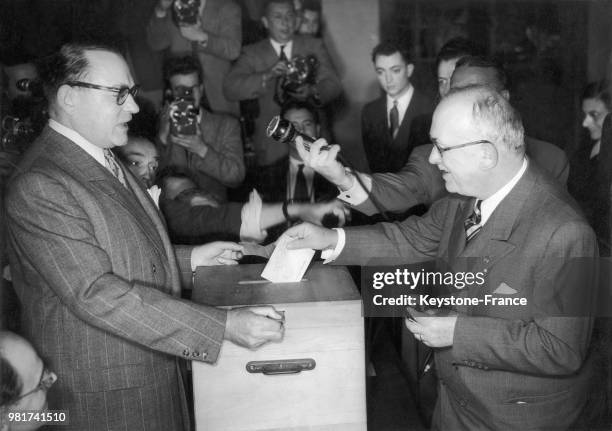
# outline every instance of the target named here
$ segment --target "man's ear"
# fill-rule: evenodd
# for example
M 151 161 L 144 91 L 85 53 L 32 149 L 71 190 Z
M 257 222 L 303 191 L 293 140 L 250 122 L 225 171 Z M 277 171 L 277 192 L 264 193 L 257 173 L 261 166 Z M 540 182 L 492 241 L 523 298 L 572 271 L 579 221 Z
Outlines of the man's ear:
M 262 16 L 261 19 L 261 21 L 265 29 L 268 30 L 269 28 L 269 24 L 268 20 L 266 16 Z
M 493 169 L 497 164 L 499 155 L 496 146 L 492 143 L 486 143 L 481 145 L 482 149 L 481 150 L 481 159 L 479 164 L 480 168 L 484 170 L 488 170 Z
M 65 110 L 69 111 L 75 108 L 75 102 L 76 94 L 73 88 L 67 85 L 63 85 L 58 88 L 57 94 L 57 100 L 60 106 Z
M 414 71 L 414 65 L 412 64 L 407 64 L 407 75 L 409 79 L 412 75 Z

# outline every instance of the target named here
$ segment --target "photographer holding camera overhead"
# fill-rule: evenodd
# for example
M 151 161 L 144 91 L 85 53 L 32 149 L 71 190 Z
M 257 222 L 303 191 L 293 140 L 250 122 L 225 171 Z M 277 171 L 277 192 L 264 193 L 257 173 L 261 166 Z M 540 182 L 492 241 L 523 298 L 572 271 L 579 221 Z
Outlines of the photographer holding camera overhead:
M 286 170 L 289 147 L 266 136 L 266 127 L 273 117 L 280 114 L 281 104 L 291 100 L 306 102 L 321 107 L 335 99 L 341 93 L 341 86 L 328 53 L 321 40 L 305 36 L 295 35 L 296 14 L 292 0 L 267 0 L 262 21 L 268 32 L 268 38 L 245 47 L 224 82 L 224 90 L 228 99 L 237 101 L 242 100 L 257 99 L 259 103 L 259 115 L 255 122 L 253 138 L 258 167 L 258 185 L 274 183 L 276 173 Z
M 242 37 L 241 28 L 241 8 L 232 0 L 159 0 L 147 27 L 147 41 L 152 50 L 159 51 L 166 50 L 170 56 L 192 55 L 197 58 L 206 79 L 203 85 L 205 96 L 211 110 L 216 113 L 223 113 L 238 115 L 238 104 L 227 100 L 222 91 L 223 80 L 230 68 L 230 62 L 238 57 L 240 53 Z
M 165 63 L 164 74 L 172 98 L 162 109 L 158 139 L 161 144 L 161 165 L 180 167 L 192 176 L 199 188 L 205 190 L 221 202 L 227 201 L 227 187 L 236 187 L 244 180 L 245 172 L 239 122 L 229 115 L 213 114 L 201 106 L 204 85 L 199 64 L 192 56 L 170 59 Z

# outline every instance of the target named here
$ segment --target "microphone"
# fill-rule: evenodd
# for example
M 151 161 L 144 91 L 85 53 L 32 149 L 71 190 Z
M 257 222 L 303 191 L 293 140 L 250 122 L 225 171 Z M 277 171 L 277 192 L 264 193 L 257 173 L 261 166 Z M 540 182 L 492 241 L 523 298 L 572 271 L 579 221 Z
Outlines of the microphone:
M 316 141 L 311 137 L 299 132 L 291 122 L 278 116 L 274 116 L 269 123 L 266 129 L 267 136 L 277 141 L 286 144 L 292 144 L 298 136 L 302 137 L 304 141 L 304 146 L 308 152 L 310 149 L 310 144 Z M 327 145 L 320 148 L 321 151 L 325 151 L 330 149 L 331 145 Z

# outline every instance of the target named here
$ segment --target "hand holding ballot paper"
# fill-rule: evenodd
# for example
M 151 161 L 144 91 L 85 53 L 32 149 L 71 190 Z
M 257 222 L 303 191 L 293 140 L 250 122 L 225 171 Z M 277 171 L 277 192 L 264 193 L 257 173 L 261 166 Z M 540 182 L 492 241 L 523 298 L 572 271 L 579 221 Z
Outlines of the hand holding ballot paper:
M 291 282 L 299 282 L 306 271 L 315 253 L 313 249 L 306 249 L 292 250 L 286 246 L 293 240 L 285 233 L 280 237 L 272 254 L 268 262 L 261 275 L 264 278 L 274 283 Z

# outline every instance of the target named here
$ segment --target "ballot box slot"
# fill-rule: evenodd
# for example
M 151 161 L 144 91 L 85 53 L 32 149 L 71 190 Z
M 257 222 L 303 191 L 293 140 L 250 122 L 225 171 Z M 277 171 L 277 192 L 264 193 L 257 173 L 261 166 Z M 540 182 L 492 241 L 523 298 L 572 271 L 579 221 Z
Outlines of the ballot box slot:
M 305 371 L 313 370 L 316 366 L 316 361 L 311 358 L 307 358 L 303 359 L 291 359 L 273 360 L 251 361 L 246 364 L 246 370 L 250 373 L 261 373 L 265 375 L 272 375 L 295 374 Z

